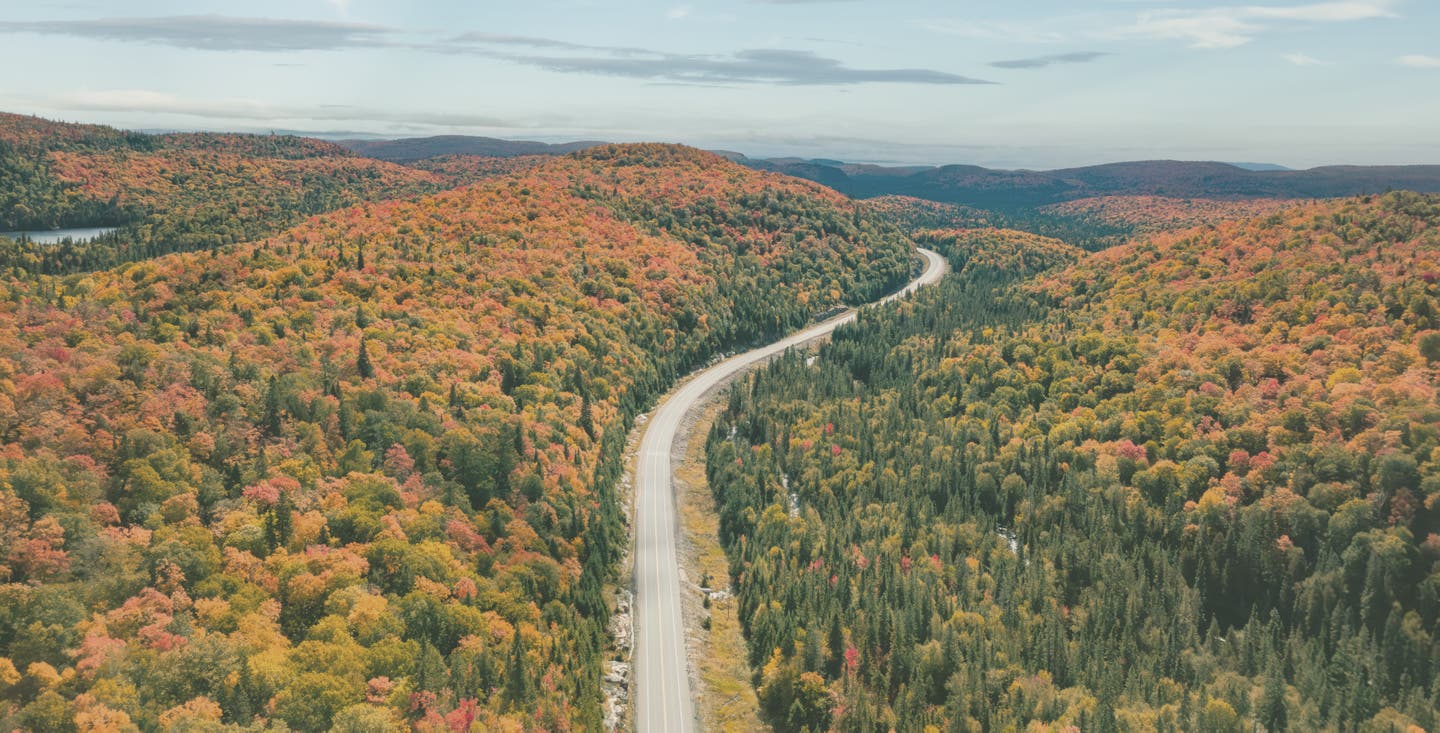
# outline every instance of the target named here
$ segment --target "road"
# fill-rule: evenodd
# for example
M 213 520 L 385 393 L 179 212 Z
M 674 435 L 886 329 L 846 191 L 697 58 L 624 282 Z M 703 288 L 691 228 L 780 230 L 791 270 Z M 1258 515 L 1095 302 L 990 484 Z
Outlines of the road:
M 740 372 L 796 346 L 824 337 L 857 316 L 854 310 L 789 336 L 771 345 L 740 354 L 701 371 L 660 404 L 652 414 L 640 445 L 636 470 L 635 557 L 635 694 L 636 726 L 639 733 L 685 733 L 699 727 L 689 686 L 686 640 L 681 608 L 682 598 L 678 562 L 678 527 L 671 473 L 672 446 L 685 417 L 706 394 Z M 926 261 L 923 273 L 902 290 L 880 302 L 888 302 L 942 278 L 949 267 L 943 257 L 931 250 L 919 249 Z

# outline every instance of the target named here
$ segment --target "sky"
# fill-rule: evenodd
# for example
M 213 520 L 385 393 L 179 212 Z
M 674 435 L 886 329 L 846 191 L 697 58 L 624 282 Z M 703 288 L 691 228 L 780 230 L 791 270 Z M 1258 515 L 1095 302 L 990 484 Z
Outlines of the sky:
M 0 110 L 138 129 L 285 130 L 325 135 L 405 137 L 461 133 L 519 139 L 677 142 L 757 156 L 801 156 L 883 163 L 960 163 L 1022 168 L 1051 168 L 1135 159 L 1225 160 L 1290 165 L 1440 163 L 1440 0 L 1258 1 L 1254 4 L 1189 0 L 664 0 L 405 0 L 0 0 Z

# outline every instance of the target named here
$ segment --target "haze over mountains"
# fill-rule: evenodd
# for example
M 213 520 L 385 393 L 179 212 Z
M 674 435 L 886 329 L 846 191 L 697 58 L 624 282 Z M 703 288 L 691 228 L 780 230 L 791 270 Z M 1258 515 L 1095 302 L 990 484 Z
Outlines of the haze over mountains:
M 517 141 L 485 137 L 457 135 L 443 135 L 430 137 L 387 140 L 371 140 L 351 139 L 337 141 L 339 145 L 363 156 L 392 162 L 407 163 L 430 158 L 457 155 L 492 157 L 514 157 L 534 155 L 562 155 L 606 144 L 598 141 L 583 141 L 554 144 L 531 141 Z
M 976 206 L 1029 207 L 1098 196 L 1141 195 L 1181 198 L 1326 198 L 1379 193 L 1399 189 L 1427 192 L 1440 192 L 1440 165 L 1392 166 L 1328 166 L 1296 171 L 1272 164 L 1161 160 L 1124 162 L 1054 170 L 1006 170 L 959 164 L 928 166 L 886 166 L 849 163 L 833 159 L 753 158 L 733 151 L 714 151 L 745 166 L 811 180 L 857 198 L 898 195 Z M 566 154 L 602 144 L 594 141 L 551 143 L 453 135 L 391 140 L 343 140 L 339 144 L 360 155 L 392 162 L 408 163 L 429 158 L 456 155 L 503 157 Z

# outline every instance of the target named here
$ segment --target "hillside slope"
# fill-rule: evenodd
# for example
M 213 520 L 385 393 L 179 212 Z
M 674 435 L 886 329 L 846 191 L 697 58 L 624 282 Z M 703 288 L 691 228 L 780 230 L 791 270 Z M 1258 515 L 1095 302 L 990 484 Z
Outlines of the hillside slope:
M 28 245 L 0 239 L 0 268 L 39 274 L 87 271 L 173 252 L 200 250 L 267 237 L 314 215 L 362 202 L 433 193 L 473 179 L 362 158 L 331 143 L 300 137 L 217 134 L 150 135 L 91 125 L 73 125 L 0 112 L 0 231 L 66 227 L 125 226 L 93 244 Z
M 614 489 L 623 439 L 633 416 L 678 375 L 722 349 L 793 327 L 840 303 L 870 299 L 909 275 L 913 245 L 894 229 L 876 224 L 838 194 L 808 183 L 753 172 L 697 151 L 659 146 L 605 147 L 434 196 L 358 206 L 316 218 L 263 242 L 156 259 L 80 276 L 6 281 L 0 305 L 0 513 L 0 724 L 63 731 L 80 720 L 129 720 L 142 727 L 283 722 L 293 729 L 597 729 L 601 718 L 600 677 L 608 610 L 600 592 L 625 539 Z
M 814 365 L 790 358 L 736 391 L 709 444 L 711 473 L 765 712 L 779 731 L 832 726 L 849 730 L 1078 728 L 1084 730 L 1418 730 L 1440 726 L 1440 316 L 1440 198 L 1394 193 L 1380 198 L 1313 204 L 1264 217 L 1142 239 L 1026 280 L 1064 250 L 999 235 L 938 233 L 926 239 L 970 270 L 901 309 L 877 312 L 839 333 Z

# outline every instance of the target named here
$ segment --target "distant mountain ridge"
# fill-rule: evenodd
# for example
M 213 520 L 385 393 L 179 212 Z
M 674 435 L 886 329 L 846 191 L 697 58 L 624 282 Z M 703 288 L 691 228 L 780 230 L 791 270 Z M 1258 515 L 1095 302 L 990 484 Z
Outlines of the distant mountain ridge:
M 796 157 L 752 158 L 740 152 L 715 151 L 718 155 L 754 169 L 781 173 L 817 182 L 855 198 L 898 195 L 985 208 L 1030 208 L 1087 198 L 1110 196 L 1151 196 L 1204 199 L 1274 199 L 1331 198 L 1407 190 L 1429 193 L 1440 192 L 1440 165 L 1392 166 L 1329 166 L 1297 171 L 1269 163 L 1156 160 L 1124 162 L 1053 170 L 1004 170 L 971 165 L 895 166 L 850 163 L 832 159 L 807 159 Z M 388 140 L 339 140 L 337 144 L 358 155 L 404 164 L 445 156 L 519 157 L 564 155 L 605 144 L 594 141 L 550 143 L 458 135 Z
M 1048 171 L 990 169 L 971 165 L 951 165 L 936 167 L 891 167 L 849 164 L 834 166 L 832 161 L 785 159 L 742 159 L 741 164 L 816 181 L 857 198 L 899 195 L 980 207 L 1033 207 L 1091 197 L 1129 195 L 1219 199 L 1287 198 L 1329 198 L 1408 190 L 1426 193 L 1440 192 L 1440 165 L 1392 166 L 1327 166 L 1302 171 L 1248 164 L 1244 167 L 1228 163 L 1175 161 L 1136 161 Z
M 514 157 L 534 155 L 562 155 L 599 146 L 606 143 L 595 141 L 581 141 L 555 144 L 533 141 L 516 141 L 485 137 L 457 135 L 387 140 L 341 140 L 336 143 L 357 154 L 391 162 L 406 163 L 443 156 L 464 155 L 491 157 Z

